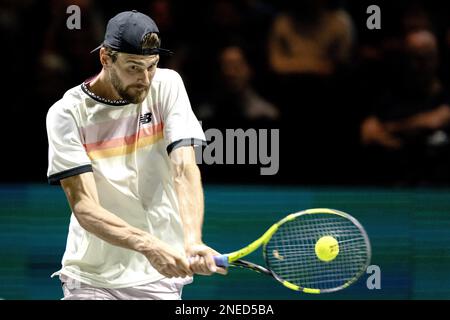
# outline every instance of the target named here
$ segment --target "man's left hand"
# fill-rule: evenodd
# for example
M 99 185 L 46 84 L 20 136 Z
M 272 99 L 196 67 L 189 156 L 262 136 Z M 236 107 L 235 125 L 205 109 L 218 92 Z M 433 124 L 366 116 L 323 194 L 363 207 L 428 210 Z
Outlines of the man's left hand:
M 224 274 L 223 275 L 227 274 L 227 269 L 219 267 L 217 267 L 214 261 L 214 257 L 221 254 L 209 247 L 204 244 L 192 244 L 186 246 L 186 253 L 192 272 L 202 275 L 210 275 L 214 273 Z

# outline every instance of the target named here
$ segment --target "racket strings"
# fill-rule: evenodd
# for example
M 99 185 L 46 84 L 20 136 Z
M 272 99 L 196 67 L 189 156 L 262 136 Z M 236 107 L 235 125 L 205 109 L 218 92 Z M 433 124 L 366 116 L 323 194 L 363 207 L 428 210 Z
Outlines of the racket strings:
M 325 283 L 329 280 L 324 281 L 323 278 L 330 278 L 330 265 L 324 263 L 318 260 L 314 253 L 314 247 L 317 240 L 313 238 L 313 240 L 303 244 L 306 245 L 305 249 L 310 249 L 305 251 L 306 253 L 301 254 L 297 253 L 303 251 L 285 252 L 296 259 L 289 258 L 290 263 L 295 262 L 302 265 L 300 270 L 304 270 L 303 274 L 298 274 L 296 266 L 290 265 L 288 264 L 280 265 L 279 271 L 284 274 L 292 276 L 291 275 L 297 274 L 298 280 L 304 287 L 306 283 L 310 283 L 309 287 L 318 287 L 314 283 Z M 339 264 L 338 269 L 350 270 L 348 264 L 342 262 L 349 260 L 341 253 L 340 261 L 336 260 L 334 264 Z M 326 232 L 327 235 L 331 235 L 338 239 L 338 238 L 342 238 L 342 231 L 340 230 L 338 235 L 336 232 L 332 233 L 325 227 L 320 228 L 320 232 Z M 339 273 L 335 272 L 339 270 L 335 270 L 331 280 L 337 282 L 342 281 L 341 278 L 347 278 L 345 274 L 341 277 Z M 292 232 L 292 230 L 285 229 L 284 241 L 294 242 L 289 236 Z M 317 226 L 317 221 L 315 221 L 314 226 Z M 312 267 L 315 267 L 313 272 L 311 272 Z M 311 230 L 306 230 L 306 232 L 311 232 Z M 298 248 L 298 243 L 294 243 Z M 291 229 L 294 225 L 290 224 Z M 297 226 L 294 230 L 299 228 Z
M 302 287 L 325 290 L 342 287 L 358 276 L 366 267 L 369 257 L 368 243 L 363 231 L 358 228 L 351 220 L 337 215 L 323 214 L 306 214 L 283 224 L 272 237 L 265 247 L 265 254 L 268 266 L 280 278 Z M 338 241 L 339 253 L 334 260 L 327 262 L 319 260 L 315 252 L 316 243 L 322 236 L 332 236 Z

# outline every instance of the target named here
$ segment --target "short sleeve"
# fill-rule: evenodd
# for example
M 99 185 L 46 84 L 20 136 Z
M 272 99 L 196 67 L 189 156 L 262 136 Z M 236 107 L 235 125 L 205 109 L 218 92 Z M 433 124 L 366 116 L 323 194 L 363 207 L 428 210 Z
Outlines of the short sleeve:
M 171 71 L 171 76 L 169 81 L 166 85 L 166 90 L 164 91 L 163 104 L 164 135 L 167 151 L 169 153 L 178 147 L 191 145 L 193 146 L 206 145 L 206 139 L 200 124 L 193 111 L 183 82 L 179 74 L 174 71 Z
M 49 111 L 47 115 L 46 124 L 49 147 L 48 154 L 48 168 L 47 175 L 49 184 L 59 184 L 60 180 L 65 178 L 83 173 L 92 171 L 92 166 L 91 161 L 87 154 L 82 142 L 78 128 L 74 117 L 69 111 L 54 105 Z

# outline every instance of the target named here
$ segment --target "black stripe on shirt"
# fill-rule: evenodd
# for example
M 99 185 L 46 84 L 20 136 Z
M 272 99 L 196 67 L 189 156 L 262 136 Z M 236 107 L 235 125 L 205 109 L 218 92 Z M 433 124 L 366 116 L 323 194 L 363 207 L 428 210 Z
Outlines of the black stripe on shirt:
M 203 145 L 207 145 L 207 142 L 203 140 L 194 138 L 187 138 L 185 139 L 181 139 L 173 142 L 167 146 L 167 153 L 170 155 L 171 152 L 177 148 L 184 146 Z
M 48 179 L 48 183 L 52 185 L 58 185 L 60 182 L 60 180 L 73 176 L 88 172 L 93 172 L 92 166 L 93 165 L 89 164 L 88 165 L 84 165 L 57 173 L 49 176 Z

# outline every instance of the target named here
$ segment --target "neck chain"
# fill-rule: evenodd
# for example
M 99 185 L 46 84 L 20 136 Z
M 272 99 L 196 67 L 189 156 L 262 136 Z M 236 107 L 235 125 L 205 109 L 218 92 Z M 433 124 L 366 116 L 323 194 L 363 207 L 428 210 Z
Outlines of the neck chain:
M 97 95 L 90 90 L 88 86 L 88 83 L 84 82 L 82 84 L 82 90 L 92 98 L 97 101 L 107 104 L 114 105 L 125 105 L 130 103 L 126 100 L 122 99 L 117 100 L 113 100 L 107 99 Z

